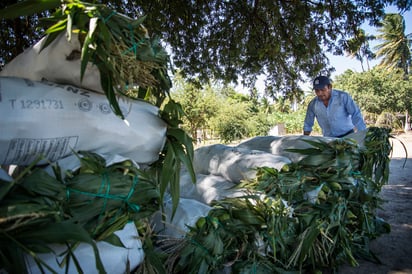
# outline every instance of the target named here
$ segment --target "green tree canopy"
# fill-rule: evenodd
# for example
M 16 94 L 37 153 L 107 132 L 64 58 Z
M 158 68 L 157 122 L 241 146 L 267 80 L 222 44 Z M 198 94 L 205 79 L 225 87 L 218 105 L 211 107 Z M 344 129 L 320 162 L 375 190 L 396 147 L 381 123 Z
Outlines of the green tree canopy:
M 348 70 L 336 77 L 334 87 L 345 90 L 351 93 L 355 100 L 363 111 L 379 114 L 385 111 L 395 113 L 397 112 L 412 111 L 412 79 L 406 80 L 404 78 L 403 71 L 399 69 L 390 71 L 384 68 L 376 67 L 373 69 L 366 72 L 358 73 Z
M 172 97 L 181 104 L 185 115 L 183 118 L 183 126 L 192 136 L 192 138 L 196 139 L 196 129 L 204 129 L 209 127 L 209 121 L 216 116 L 219 109 L 223 107 L 224 103 L 223 97 L 216 93 L 210 84 L 203 87 L 187 82 L 181 77 L 180 73 L 176 73 L 173 83 L 174 87 L 172 90 Z
M 405 75 L 408 75 L 409 71 L 409 67 L 411 63 L 411 53 L 412 33 L 408 34 L 405 34 L 405 21 L 402 15 L 392 13 L 385 16 L 382 27 L 377 30 L 380 34 L 376 37 L 383 42 L 375 47 L 377 48 L 376 57 L 383 57 L 380 65 L 385 67 L 389 69 L 400 68 L 403 70 Z
M 370 68 L 369 64 L 369 60 L 375 58 L 375 55 L 370 48 L 369 41 L 375 40 L 375 36 L 371 35 L 367 35 L 363 29 L 360 29 L 354 38 L 348 40 L 346 46 L 346 50 L 348 53 L 350 57 L 355 58 L 360 61 L 362 69 L 362 71 L 365 71 L 364 65 L 364 61 L 366 61 L 367 65 L 367 70 L 371 69 Z
M 402 10 L 409 10 L 412 4 L 407 0 L 351 1 L 252 1 L 248 0 L 230 1 L 209 0 L 191 1 L 186 0 L 146 1 L 103 0 L 93 2 L 106 3 L 117 11 L 133 17 L 145 15 L 146 19 L 144 23 L 151 33 L 159 36 L 171 48 L 174 65 L 181 70 L 185 75 L 195 77 L 203 81 L 211 77 L 231 82 L 241 82 L 252 87 L 258 76 L 263 74 L 267 75 L 267 92 L 270 96 L 279 91 L 286 93 L 297 89 L 298 81 L 307 77 L 311 78 L 321 72 L 326 73 L 331 71 L 325 51 L 340 55 L 343 53 L 345 41 L 355 35 L 361 24 L 366 21 L 375 26 L 383 18 L 385 5 L 395 5 Z M 16 45 L 20 47 L 13 54 L 17 54 L 38 39 L 38 34 L 31 31 L 35 28 L 32 21 L 22 17 L 12 20 L 1 20 L 1 48 L 6 50 Z M 38 5 L 33 7 L 32 12 L 39 11 L 42 5 L 48 8 L 46 4 L 53 0 L 37 0 Z M 7 0 L 2 2 L 0 7 L 4 7 L 17 0 Z M 0 56 L 7 61 L 12 57 L 3 51 Z M 18 39 L 23 39 L 21 43 L 16 43 Z M 25 25 L 30 26 L 24 29 L 20 27 Z

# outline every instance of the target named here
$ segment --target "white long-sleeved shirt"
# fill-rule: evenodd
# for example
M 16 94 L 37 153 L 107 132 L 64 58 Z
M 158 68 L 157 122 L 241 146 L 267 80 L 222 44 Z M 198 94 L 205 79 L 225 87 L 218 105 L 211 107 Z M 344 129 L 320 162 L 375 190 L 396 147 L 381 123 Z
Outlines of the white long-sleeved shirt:
M 311 132 L 313 127 L 315 118 L 317 119 L 318 123 L 322 130 L 323 136 L 334 137 L 343 135 L 356 127 L 357 130 L 366 130 L 366 125 L 363 119 L 360 109 L 349 94 L 343 91 L 332 89 L 328 106 L 326 107 L 323 102 L 316 97 L 309 103 L 305 117 L 303 130 Z

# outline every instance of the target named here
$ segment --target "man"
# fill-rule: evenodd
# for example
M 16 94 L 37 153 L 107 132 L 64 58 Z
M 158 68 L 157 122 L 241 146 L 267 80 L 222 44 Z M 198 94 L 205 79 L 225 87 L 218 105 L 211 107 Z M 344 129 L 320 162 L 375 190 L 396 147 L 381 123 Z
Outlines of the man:
M 325 76 L 318 76 L 313 83 L 313 89 L 315 90 L 316 96 L 309 104 L 307 110 L 303 128 L 304 132 L 304 135 L 310 135 L 314 122 L 315 117 L 322 130 L 323 136 L 340 138 L 345 136 L 358 130 L 365 130 L 366 126 L 359 108 L 349 94 L 343 91 L 332 89 L 332 84 L 329 78 Z

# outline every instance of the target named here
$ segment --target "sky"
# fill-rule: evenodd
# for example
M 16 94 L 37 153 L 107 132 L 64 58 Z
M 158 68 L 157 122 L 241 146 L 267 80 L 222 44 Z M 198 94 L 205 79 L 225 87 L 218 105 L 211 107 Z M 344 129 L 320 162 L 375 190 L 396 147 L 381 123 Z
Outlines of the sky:
M 337 75 L 341 74 L 345 71 L 349 69 L 358 72 L 362 72 L 362 67 L 360 61 L 350 57 L 346 56 L 334 56 L 330 54 L 326 56 L 328 56 L 331 65 L 337 70 L 330 76 L 333 78 Z M 405 34 L 412 33 L 412 11 L 409 11 L 405 13 L 404 12 L 403 16 L 405 20 Z M 372 27 L 365 23 L 361 28 L 365 30 L 366 34 L 373 35 L 378 34 L 376 28 Z M 386 13 L 398 13 L 397 9 L 394 7 L 389 7 L 386 9 Z M 375 41 L 372 43 L 370 43 L 371 50 L 375 52 L 374 46 L 380 43 L 379 41 Z M 370 63 L 370 68 L 379 63 L 379 60 L 373 60 Z M 365 69 L 367 69 L 365 61 L 364 63 Z

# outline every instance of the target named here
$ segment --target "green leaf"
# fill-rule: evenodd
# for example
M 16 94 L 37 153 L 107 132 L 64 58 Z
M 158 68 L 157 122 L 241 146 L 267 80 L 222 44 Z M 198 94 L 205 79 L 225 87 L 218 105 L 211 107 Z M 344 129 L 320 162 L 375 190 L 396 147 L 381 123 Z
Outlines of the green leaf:
M 21 180 L 20 186 L 24 188 L 31 193 L 36 194 L 42 196 L 52 197 L 54 199 L 59 200 L 63 200 L 65 197 L 65 186 L 59 182 L 53 177 L 51 176 L 45 171 L 41 169 L 35 169 L 32 173 Z
M 55 40 L 56 40 L 61 33 L 61 31 L 53 31 L 55 32 L 50 32 L 46 37 L 44 42 L 41 47 L 40 52 L 48 46 Z
M 163 196 L 171 179 L 170 176 L 176 171 L 175 167 L 176 163 L 176 159 L 173 148 L 171 146 L 169 141 L 167 140 L 166 148 L 167 148 L 166 154 L 165 157 L 161 171 L 162 171 L 160 175 L 160 192 L 162 198 Z
M 107 72 L 105 68 L 102 67 L 102 65 L 98 65 L 101 77 L 101 83 L 102 87 L 114 113 L 120 117 L 122 119 L 124 119 L 124 116 L 121 110 L 118 102 L 117 99 L 113 85 L 113 80 L 109 73 Z
M 0 201 L 6 196 L 14 185 L 14 181 L 10 182 L 2 180 L 0 180 Z
M 19 201 L 19 203 L 13 203 L 15 204 L 9 203 L 12 201 L 5 201 L 0 208 L 0 213 L 3 218 L 7 219 L 7 217 L 22 216 L 26 216 L 27 218 L 31 217 L 35 220 L 40 220 L 41 217 L 46 217 L 50 215 L 58 215 L 59 213 L 54 210 L 49 208 L 50 206 L 44 203 L 40 204 L 33 203 L 27 200 L 25 201 Z M 38 201 L 41 202 L 42 197 L 38 197 Z
M 330 148 L 330 145 L 326 142 L 321 140 L 317 140 L 315 141 L 313 140 L 303 139 L 301 140 L 313 146 L 314 147 L 315 147 L 322 150 L 328 150 L 326 149 Z
M 105 271 L 96 245 L 86 230 L 85 230 L 80 226 L 75 224 L 67 223 L 51 223 L 46 226 L 36 230 L 27 231 L 23 234 L 18 236 L 18 240 L 22 242 L 30 241 L 31 239 L 35 239 L 40 240 L 46 244 L 59 243 L 63 244 L 69 241 L 82 242 L 87 243 L 91 245 L 94 251 L 96 263 L 97 270 L 101 273 L 105 273 Z
M 65 19 L 60 21 L 55 24 L 46 30 L 46 34 L 57 33 L 55 32 L 59 33 L 63 32 L 66 28 L 68 26 L 66 26 L 68 22 L 67 18 Z
M 299 161 L 299 164 L 304 165 L 317 167 L 325 164 L 334 159 L 333 155 L 331 154 L 319 154 L 317 155 L 311 155 L 306 157 Z
M 90 45 L 93 44 L 93 37 L 89 35 L 87 35 L 83 44 L 81 54 L 81 60 L 80 73 L 81 81 L 83 80 L 84 74 L 85 72 L 90 59 L 93 55 L 93 50 L 92 50 Z M 105 86 L 104 87 L 102 83 L 103 90 Z
M 65 270 L 67 274 L 70 264 L 70 260 L 73 260 L 74 266 L 75 264 L 76 269 L 79 274 L 83 273 L 82 269 L 81 268 L 80 263 L 74 253 L 70 245 L 69 244 L 65 245 L 68 247 L 68 253 L 65 258 L 59 265 L 61 267 L 62 267 L 64 263 L 66 265 L 66 269 Z
M 66 33 L 68 41 L 71 41 L 73 28 L 73 19 L 72 14 L 68 14 L 67 17 L 67 22 Z
M 105 24 L 100 24 L 99 27 L 99 37 L 104 45 L 109 46 L 111 42 L 111 35 L 110 31 Z
M 11 243 L 7 244 L 2 244 L 2 245 L 0 249 L 0 264 L 2 268 L 3 269 L 4 269 L 9 273 L 27 273 L 27 269 L 25 261 L 24 253 L 22 251 L 19 246 L 14 243 Z
M 9 6 L 1 10 L 0 11 L 0 18 L 11 19 L 22 16 L 27 16 L 42 12 L 48 10 L 55 9 L 61 5 L 61 0 L 25 0 L 27 1 L 22 1 L 15 4 Z
M 167 273 L 162 261 L 159 257 L 159 253 L 155 251 L 152 249 L 146 249 L 144 250 L 145 256 L 145 261 L 147 260 L 149 264 L 155 268 L 157 272 L 157 274 L 165 274 Z
M 102 241 L 104 241 L 110 243 L 112 245 L 119 247 L 125 248 L 124 244 L 122 242 L 118 236 L 115 234 L 113 233 L 111 234 Z
M 301 153 L 299 154 L 306 155 L 310 155 L 322 153 L 320 152 L 322 151 L 317 148 L 308 148 L 306 149 L 285 149 L 285 151 L 290 152 Z
M 141 24 L 145 21 L 147 16 L 145 15 L 143 16 L 142 16 L 139 18 L 133 21 L 132 22 L 131 24 L 132 28 L 137 28 L 141 27 Z
M 106 160 L 101 156 L 95 153 L 87 151 L 80 151 L 76 154 L 79 159 L 81 163 L 81 169 L 82 173 L 103 173 L 106 168 Z
M 193 183 L 196 182 L 195 174 L 193 166 L 193 155 L 194 153 L 192 140 L 185 131 L 181 129 L 169 128 L 167 131 L 167 135 L 176 139 L 174 141 L 173 138 L 169 138 L 173 140 L 170 143 L 174 150 L 174 153 L 180 161 L 184 163 L 189 172 Z M 183 146 L 185 146 L 186 150 L 183 149 Z

